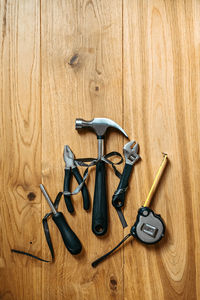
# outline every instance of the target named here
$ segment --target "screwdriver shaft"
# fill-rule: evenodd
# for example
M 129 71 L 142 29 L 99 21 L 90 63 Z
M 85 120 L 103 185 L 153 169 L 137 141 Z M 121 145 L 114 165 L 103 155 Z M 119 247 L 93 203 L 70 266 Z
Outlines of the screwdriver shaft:
M 43 184 L 40 184 L 40 188 L 42 192 L 50 207 L 54 215 L 58 214 L 57 213 L 57 212 L 48 194 L 47 193 L 47 192 L 44 187 Z

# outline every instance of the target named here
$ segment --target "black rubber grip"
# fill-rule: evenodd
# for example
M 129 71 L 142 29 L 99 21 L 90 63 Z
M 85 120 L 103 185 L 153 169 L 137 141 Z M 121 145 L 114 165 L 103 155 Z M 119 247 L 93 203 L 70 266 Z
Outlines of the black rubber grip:
M 92 230 L 95 235 L 99 236 L 104 235 L 107 231 L 108 222 L 107 219 L 107 209 L 106 188 L 106 181 L 105 164 L 103 161 L 99 161 L 96 166 L 96 172 L 95 187 L 93 205 L 92 226 Z
M 55 223 L 57 226 L 61 234 L 65 245 L 69 252 L 73 255 L 79 254 L 81 252 L 82 248 L 81 242 L 80 241 L 76 235 L 69 226 L 65 219 L 64 215 L 60 212 L 57 212 L 52 218 Z
M 70 188 L 71 171 L 70 169 L 65 169 L 64 184 L 64 191 L 67 191 L 68 192 Z M 74 208 L 72 203 L 71 201 L 71 197 L 66 195 L 64 195 L 64 198 L 67 208 L 70 213 L 73 213 L 74 212 Z
M 90 206 L 90 203 L 88 191 L 85 183 L 84 183 L 81 190 L 83 199 L 83 206 L 85 210 L 88 210 Z M 83 179 L 77 167 L 73 168 L 72 167 L 72 171 L 78 183 L 78 185 L 79 183 L 80 185 L 83 180 Z
M 129 179 L 133 166 L 134 165 L 125 164 L 123 172 L 121 177 L 120 182 L 118 186 L 117 191 L 120 189 L 124 189 L 128 187 L 128 183 Z M 113 195 L 112 200 L 112 205 L 116 208 L 120 208 L 124 206 L 125 196 L 125 191 L 121 193 L 116 195 L 116 194 Z

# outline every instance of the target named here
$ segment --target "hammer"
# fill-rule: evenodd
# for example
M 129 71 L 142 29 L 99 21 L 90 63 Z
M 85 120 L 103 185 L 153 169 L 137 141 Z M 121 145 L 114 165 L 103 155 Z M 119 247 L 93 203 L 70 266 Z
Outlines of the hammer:
M 107 227 L 108 223 L 107 218 L 107 210 L 106 187 L 106 176 L 105 163 L 102 159 L 104 152 L 104 140 L 107 129 L 109 127 L 115 128 L 120 131 L 128 138 L 128 137 L 124 130 L 116 123 L 110 119 L 106 118 L 95 118 L 90 121 L 86 121 L 82 119 L 78 118 L 75 123 L 75 129 L 90 128 L 96 133 L 98 142 L 98 161 L 96 165 L 96 171 L 95 186 L 93 203 L 92 226 L 92 230 L 95 235 L 100 236 L 104 235 L 107 231 Z

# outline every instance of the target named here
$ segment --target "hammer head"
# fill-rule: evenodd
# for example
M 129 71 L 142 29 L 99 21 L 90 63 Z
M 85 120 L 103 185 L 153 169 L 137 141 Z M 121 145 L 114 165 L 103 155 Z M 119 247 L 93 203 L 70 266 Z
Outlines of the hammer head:
M 76 119 L 75 128 L 78 129 L 87 128 L 91 128 L 97 135 L 97 137 L 103 137 L 105 134 L 108 127 L 112 127 L 120 131 L 121 132 L 128 138 L 128 136 L 124 130 L 115 122 L 110 119 L 106 118 L 95 118 L 89 121 L 88 121 L 81 119 Z

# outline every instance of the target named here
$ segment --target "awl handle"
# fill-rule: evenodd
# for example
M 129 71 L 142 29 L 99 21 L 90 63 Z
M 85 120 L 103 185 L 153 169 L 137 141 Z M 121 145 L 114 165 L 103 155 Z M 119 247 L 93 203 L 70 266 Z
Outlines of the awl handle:
M 64 243 L 69 252 L 74 255 L 78 254 L 81 252 L 82 246 L 80 241 L 76 235 L 72 230 L 65 219 L 64 215 L 60 212 L 57 212 L 47 192 L 42 184 L 40 184 L 40 188 L 51 209 L 53 213 L 53 214 L 52 218 L 55 223 L 57 226 L 62 236 L 63 240 Z
M 106 175 L 105 162 L 101 161 L 97 161 L 96 170 L 95 188 L 94 195 L 93 205 L 92 226 L 92 230 L 95 235 L 99 236 L 104 235 L 107 231 L 107 223 L 108 225 L 107 216 L 107 208 L 106 187 Z
M 73 255 L 79 254 L 81 252 L 82 248 L 81 242 L 80 241 L 76 235 L 72 230 L 68 224 L 64 216 L 61 212 L 56 212 L 58 213 L 54 214 L 52 218 L 55 223 L 57 226 L 62 236 L 63 241 L 65 245 L 69 252 Z

